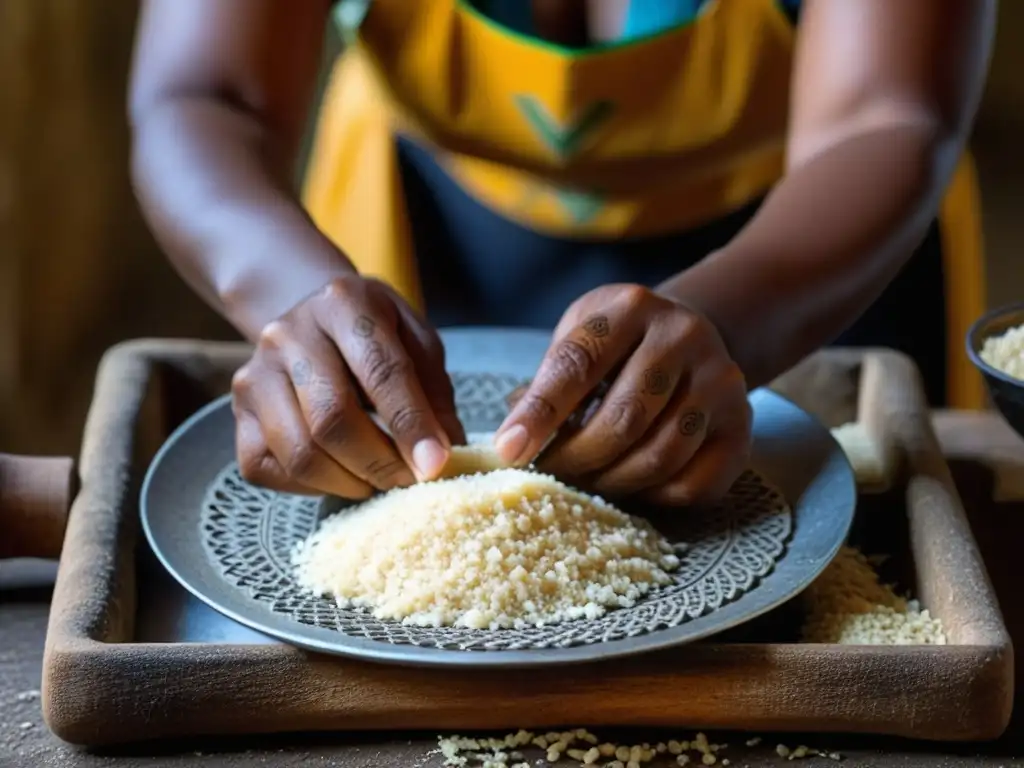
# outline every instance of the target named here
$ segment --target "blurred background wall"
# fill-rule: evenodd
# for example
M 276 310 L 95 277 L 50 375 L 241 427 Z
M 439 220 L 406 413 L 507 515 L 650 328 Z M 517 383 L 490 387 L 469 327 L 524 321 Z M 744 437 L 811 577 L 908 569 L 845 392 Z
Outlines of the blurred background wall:
M 138 0 L 0 0 L 0 451 L 27 453 L 76 453 L 96 365 L 104 350 L 121 339 L 148 335 L 235 338 L 234 332 L 191 295 L 159 252 L 136 209 L 128 178 L 129 136 L 125 116 L 125 94 Z M 996 55 L 974 142 L 982 178 L 991 304 L 1024 298 L 1024 222 L 1017 201 L 1024 193 L 1024 2 L 1002 2 Z M 330 36 L 325 47 L 325 64 L 337 52 L 339 42 Z

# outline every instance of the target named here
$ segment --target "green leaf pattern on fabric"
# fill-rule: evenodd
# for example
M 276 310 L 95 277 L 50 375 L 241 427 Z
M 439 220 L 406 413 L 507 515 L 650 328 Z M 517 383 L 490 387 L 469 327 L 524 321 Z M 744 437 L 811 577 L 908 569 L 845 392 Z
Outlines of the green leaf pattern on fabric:
M 541 103 L 532 95 L 517 95 L 514 100 L 521 113 L 540 140 L 560 159 L 568 159 L 577 153 L 582 147 L 611 116 L 614 111 L 614 105 L 608 101 L 598 101 L 586 108 L 571 122 L 564 125 L 555 120 Z

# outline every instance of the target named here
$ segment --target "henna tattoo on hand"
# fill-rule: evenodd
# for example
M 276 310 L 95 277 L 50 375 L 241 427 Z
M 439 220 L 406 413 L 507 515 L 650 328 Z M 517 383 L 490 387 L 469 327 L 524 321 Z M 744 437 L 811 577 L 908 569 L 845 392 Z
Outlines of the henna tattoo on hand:
M 672 387 L 672 383 L 671 378 L 668 373 L 658 366 L 654 366 L 644 371 L 643 375 L 644 379 L 644 393 L 650 395 L 659 396 L 668 392 Z
M 610 324 L 607 316 L 601 315 L 593 315 L 584 322 L 583 327 L 584 331 L 591 336 L 597 338 L 602 338 L 606 336 L 610 333 Z
M 291 373 L 291 377 L 294 384 L 299 387 L 307 386 L 312 381 L 312 367 L 309 359 L 303 359 L 298 361 L 292 366 Z
M 695 409 L 684 414 L 680 420 L 679 427 L 682 434 L 687 437 L 695 435 L 703 430 L 706 422 L 706 418 L 703 412 Z
M 375 322 L 369 317 L 365 315 L 361 315 L 356 319 L 353 330 L 356 335 L 361 338 L 368 338 L 372 336 L 375 330 L 376 326 Z

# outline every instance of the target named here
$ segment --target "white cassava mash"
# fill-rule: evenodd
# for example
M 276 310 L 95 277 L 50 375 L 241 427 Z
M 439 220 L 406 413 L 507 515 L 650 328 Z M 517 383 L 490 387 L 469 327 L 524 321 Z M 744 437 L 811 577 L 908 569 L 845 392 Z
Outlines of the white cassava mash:
M 499 470 L 439 480 L 389 492 L 326 519 L 315 533 L 295 548 L 294 560 L 300 585 L 316 594 L 333 598 L 341 607 L 369 609 L 376 618 L 429 627 L 460 626 L 477 629 L 522 628 L 584 618 L 596 619 L 611 609 L 631 606 L 652 590 L 671 583 L 670 573 L 680 565 L 671 547 L 648 522 L 628 515 L 603 500 L 577 491 L 544 474 L 518 469 Z
M 1008 329 L 1004 333 L 986 338 L 979 355 L 985 363 L 1006 374 L 1020 380 L 1024 380 L 1024 324 Z

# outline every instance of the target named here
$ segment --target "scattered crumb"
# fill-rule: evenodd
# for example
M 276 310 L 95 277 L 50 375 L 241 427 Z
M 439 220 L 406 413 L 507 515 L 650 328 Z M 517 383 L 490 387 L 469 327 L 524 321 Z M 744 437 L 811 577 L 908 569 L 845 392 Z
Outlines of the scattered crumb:
M 559 733 L 553 732 L 538 734 L 523 730 L 498 738 L 473 738 L 457 736 L 438 736 L 438 749 L 433 753 L 443 755 L 444 765 L 454 768 L 523 768 L 528 762 L 512 763 L 524 758 L 522 750 L 532 747 L 541 750 L 543 758 L 537 761 L 538 765 L 561 763 L 569 759 L 584 768 L 642 768 L 666 765 L 673 756 L 679 768 L 695 764 L 726 767 L 732 764 L 728 758 L 720 758 L 718 754 L 728 748 L 728 744 L 711 742 L 704 733 L 698 733 L 690 740 L 673 739 L 660 743 L 620 744 L 601 740 L 585 729 L 579 728 Z M 810 755 L 832 756 L 803 746 L 792 750 L 780 744 L 776 750 L 780 757 L 794 759 Z M 761 738 L 751 738 L 747 746 L 755 746 L 761 742 Z

